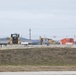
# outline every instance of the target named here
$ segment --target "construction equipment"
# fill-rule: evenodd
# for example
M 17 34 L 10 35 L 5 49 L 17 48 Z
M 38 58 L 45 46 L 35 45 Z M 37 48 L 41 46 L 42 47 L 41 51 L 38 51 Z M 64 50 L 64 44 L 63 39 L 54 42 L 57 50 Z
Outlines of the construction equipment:
M 20 35 L 18 34 L 11 34 L 10 40 L 10 44 L 20 44 Z
M 43 39 L 40 35 L 40 45 L 44 44 L 43 43 Z
M 47 38 L 42 38 L 40 35 L 40 42 L 41 46 L 43 44 L 56 44 L 57 42 L 51 39 Z
M 63 45 L 68 44 L 72 44 L 73 46 L 74 42 L 74 38 L 64 38 L 62 39 L 61 39 L 60 43 Z

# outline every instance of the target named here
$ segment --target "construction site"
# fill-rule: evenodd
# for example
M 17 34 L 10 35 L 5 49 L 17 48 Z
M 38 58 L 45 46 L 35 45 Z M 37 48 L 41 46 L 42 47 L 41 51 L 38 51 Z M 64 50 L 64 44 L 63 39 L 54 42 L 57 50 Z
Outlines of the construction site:
M 40 35 L 39 39 L 34 40 L 34 38 L 32 41 L 31 36 L 31 32 L 29 32 L 29 39 L 22 38 L 21 39 L 20 34 L 15 33 L 10 35 L 10 37 L 4 38 L 0 38 L 0 45 L 48 45 L 46 46 L 53 45 L 75 45 L 75 43 L 74 38 L 71 38 L 67 37 L 69 38 L 65 38 L 58 40 L 54 40 L 50 38 L 46 37 L 41 37 Z
M 8 38 L 4 40 L 5 39 L 0 39 L 0 69 L 1 73 L 3 71 L 9 72 L 8 71 L 14 72 L 21 71 L 63 71 L 63 70 L 67 71 L 70 70 L 68 71 L 72 70 L 70 71 L 75 70 L 76 72 L 76 46 L 73 38 L 64 38 L 59 41 L 56 41 L 52 39 L 48 38 L 44 38 L 40 36 L 39 39 L 40 40 L 35 40 L 35 41 L 31 39 L 31 35 L 30 34 L 29 39 L 22 39 L 20 38 L 20 34 L 18 34 L 14 33 L 16 34 L 12 34 L 11 33 L 10 38 Z
M 76 46 L 74 38 L 63 38 L 59 40 L 54 40 L 51 38 L 39 36 L 39 39 L 35 39 L 37 40 L 31 38 L 31 30 L 29 30 L 29 38 L 27 39 L 21 37 L 20 34 L 14 33 L 15 34 L 10 34 L 10 37 L 4 38 L 0 38 L 0 69 L 1 73 L 3 71 L 9 72 L 8 71 L 12 72 L 27 71 L 70 71 L 75 70 L 76 72 Z
M 0 72 L 14 72 L 39 71 L 76 71 L 76 0 L 0 0 Z M 43 74 L 41 75 L 46 75 L 44 74 Z

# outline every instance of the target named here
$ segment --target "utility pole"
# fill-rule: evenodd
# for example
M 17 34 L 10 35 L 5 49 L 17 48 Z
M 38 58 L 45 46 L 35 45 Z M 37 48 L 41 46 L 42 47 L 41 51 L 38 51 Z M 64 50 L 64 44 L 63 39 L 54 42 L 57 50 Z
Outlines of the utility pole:
M 31 28 L 29 28 L 29 38 L 31 41 Z

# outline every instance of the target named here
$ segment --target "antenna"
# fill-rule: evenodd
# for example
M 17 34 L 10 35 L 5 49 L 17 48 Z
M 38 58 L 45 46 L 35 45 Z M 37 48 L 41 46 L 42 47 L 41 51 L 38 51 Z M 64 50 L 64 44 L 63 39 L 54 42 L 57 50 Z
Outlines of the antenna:
M 31 28 L 29 28 L 29 38 L 31 41 Z

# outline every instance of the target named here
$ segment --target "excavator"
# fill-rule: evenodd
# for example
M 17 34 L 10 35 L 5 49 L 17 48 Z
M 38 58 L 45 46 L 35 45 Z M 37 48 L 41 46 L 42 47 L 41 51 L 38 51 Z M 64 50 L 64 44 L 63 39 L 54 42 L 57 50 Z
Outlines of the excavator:
M 47 38 L 42 38 L 40 35 L 40 43 L 41 45 L 46 44 L 43 42 L 46 42 L 48 44 L 56 44 L 57 42 L 51 39 Z

